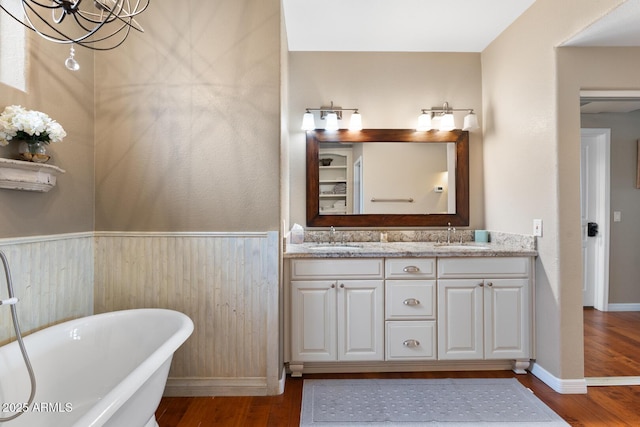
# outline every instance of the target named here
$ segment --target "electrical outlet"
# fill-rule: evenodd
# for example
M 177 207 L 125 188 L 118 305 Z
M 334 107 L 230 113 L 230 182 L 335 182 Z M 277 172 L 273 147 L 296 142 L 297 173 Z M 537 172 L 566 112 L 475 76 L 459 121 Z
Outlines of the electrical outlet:
M 534 219 L 533 222 L 533 236 L 541 237 L 542 235 L 542 220 L 540 219 Z

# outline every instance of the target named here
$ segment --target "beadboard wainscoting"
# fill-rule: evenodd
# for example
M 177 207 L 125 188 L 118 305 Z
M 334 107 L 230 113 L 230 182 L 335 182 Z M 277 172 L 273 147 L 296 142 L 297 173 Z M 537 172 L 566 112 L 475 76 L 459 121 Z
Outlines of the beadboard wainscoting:
M 0 250 L 4 252 L 9 262 L 15 294 L 19 301 L 17 306 L 18 316 L 22 332 L 26 334 L 60 322 L 92 314 L 94 302 L 93 284 L 94 266 L 94 232 L 18 238 L 8 238 L 0 239 Z M 0 343 L 7 343 L 15 338 L 9 307 L 0 307 Z M 0 296 L 7 299 L 7 290 L 3 270 L 0 274 Z
M 95 313 L 131 308 L 154 307 L 174 309 L 191 316 L 195 326 L 193 334 L 174 355 L 165 395 L 170 396 L 245 395 L 265 395 L 278 394 L 280 387 L 281 367 L 279 361 L 279 245 L 278 232 L 252 233 L 135 233 L 97 232 L 95 243 Z

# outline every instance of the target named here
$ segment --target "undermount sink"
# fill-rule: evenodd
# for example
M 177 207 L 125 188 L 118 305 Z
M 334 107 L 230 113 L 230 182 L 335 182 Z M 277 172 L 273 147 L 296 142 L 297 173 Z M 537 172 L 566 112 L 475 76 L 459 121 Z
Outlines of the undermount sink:
M 471 244 L 448 244 L 444 243 L 442 244 L 437 244 L 434 246 L 441 248 L 459 249 L 462 250 L 483 250 L 490 249 L 488 248 L 490 247 L 486 246 Z
M 315 246 L 310 247 L 311 250 L 326 251 L 349 251 L 362 249 L 361 247 L 352 245 L 328 244 L 327 245 L 323 245 Z

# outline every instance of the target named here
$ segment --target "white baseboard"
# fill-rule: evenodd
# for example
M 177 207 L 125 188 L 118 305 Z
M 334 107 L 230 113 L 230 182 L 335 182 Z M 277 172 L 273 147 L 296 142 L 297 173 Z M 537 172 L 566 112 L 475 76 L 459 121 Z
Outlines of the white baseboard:
M 278 393 L 279 395 L 284 393 L 285 389 L 286 377 L 287 376 L 286 371 L 286 367 L 283 366 L 282 373 L 281 371 L 281 376 L 279 380 L 279 388 Z
M 615 312 L 632 311 L 640 311 L 640 303 L 615 303 L 611 304 L 608 304 L 607 309 L 609 311 Z
M 636 386 L 640 385 L 640 376 L 620 376 L 618 377 L 589 377 L 585 378 L 588 387 L 595 386 Z
M 557 378 L 537 363 L 533 363 L 530 372 L 550 387 L 555 391 L 562 394 L 587 394 L 587 383 L 585 379 L 565 379 Z

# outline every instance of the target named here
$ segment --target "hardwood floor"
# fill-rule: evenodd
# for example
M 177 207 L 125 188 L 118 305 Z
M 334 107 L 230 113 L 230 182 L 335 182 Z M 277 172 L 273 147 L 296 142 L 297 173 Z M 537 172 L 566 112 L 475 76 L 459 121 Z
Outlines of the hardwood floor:
M 587 394 L 579 395 L 558 394 L 533 375 L 516 375 L 509 371 L 480 371 L 476 372 L 438 372 L 305 375 L 305 378 L 496 378 L 515 377 L 572 426 L 608 427 L 613 426 L 640 426 L 640 386 L 589 387 Z M 246 426 L 293 427 L 299 425 L 303 378 L 287 378 L 284 395 L 261 397 L 209 397 L 187 398 L 163 398 L 157 411 L 156 416 L 160 427 L 207 427 Z M 585 376 L 603 376 L 640 375 L 640 313 L 604 313 L 593 310 L 585 310 Z
M 585 363 L 585 377 L 626 376 L 640 376 L 640 312 L 603 312 L 592 309 L 584 309 Z

